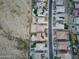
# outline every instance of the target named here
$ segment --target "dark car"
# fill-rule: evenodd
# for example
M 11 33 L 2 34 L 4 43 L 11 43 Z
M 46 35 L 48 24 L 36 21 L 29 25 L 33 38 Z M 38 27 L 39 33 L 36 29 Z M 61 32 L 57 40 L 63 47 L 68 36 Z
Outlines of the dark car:
M 78 50 L 76 49 L 78 48 L 72 47 L 72 51 L 73 55 L 77 55 Z

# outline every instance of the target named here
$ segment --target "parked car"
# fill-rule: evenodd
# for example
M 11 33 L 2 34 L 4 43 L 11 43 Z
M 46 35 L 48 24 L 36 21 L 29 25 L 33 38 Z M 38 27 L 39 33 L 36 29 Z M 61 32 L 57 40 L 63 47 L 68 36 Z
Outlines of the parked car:
M 72 47 L 72 51 L 73 55 L 77 55 L 78 50 L 76 49 L 78 48 Z

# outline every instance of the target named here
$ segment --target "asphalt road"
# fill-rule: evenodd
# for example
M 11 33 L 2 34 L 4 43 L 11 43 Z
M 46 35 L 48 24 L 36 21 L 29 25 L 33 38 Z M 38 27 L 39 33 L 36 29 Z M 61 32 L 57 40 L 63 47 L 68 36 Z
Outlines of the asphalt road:
M 49 7 L 49 9 L 48 14 L 49 12 L 48 16 L 48 20 L 49 24 L 48 23 L 49 28 L 48 33 L 49 37 L 48 35 L 49 39 L 49 59 L 53 59 L 53 48 L 52 44 L 53 46 L 52 41 L 52 0 L 48 0 L 49 2 L 48 1 Z

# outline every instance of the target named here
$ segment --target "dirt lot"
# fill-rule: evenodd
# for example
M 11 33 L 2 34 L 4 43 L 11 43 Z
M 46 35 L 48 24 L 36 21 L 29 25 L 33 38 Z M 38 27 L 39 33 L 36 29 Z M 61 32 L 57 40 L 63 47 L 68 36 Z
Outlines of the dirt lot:
M 28 47 L 29 44 L 26 42 L 29 40 L 30 34 L 29 35 L 30 29 L 30 23 L 32 19 L 31 18 L 31 0 L 0 0 L 0 59 L 28 59 L 28 49 L 24 47 L 28 46 L 26 47 Z M 19 43 L 20 41 L 18 40 L 21 40 L 21 43 Z M 20 46 L 19 47 L 19 48 L 16 47 Z

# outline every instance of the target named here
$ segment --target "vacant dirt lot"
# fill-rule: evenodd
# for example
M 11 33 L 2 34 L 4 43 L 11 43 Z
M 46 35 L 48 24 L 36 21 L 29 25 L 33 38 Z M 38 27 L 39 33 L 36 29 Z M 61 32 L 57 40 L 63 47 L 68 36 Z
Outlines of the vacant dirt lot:
M 30 34 L 29 35 L 30 29 L 31 15 L 31 0 L 0 0 L 0 59 L 28 59 L 28 48 L 27 48 L 29 44 L 28 43 L 29 38 Z

